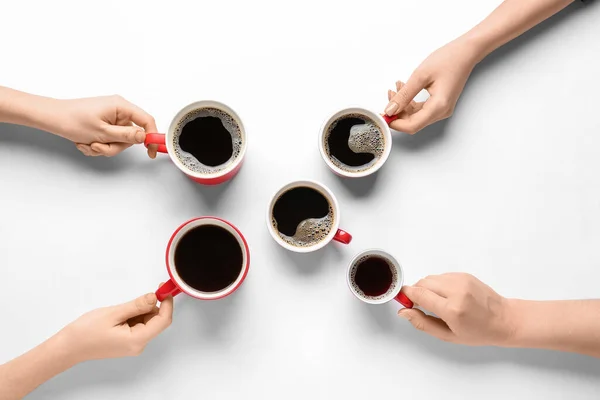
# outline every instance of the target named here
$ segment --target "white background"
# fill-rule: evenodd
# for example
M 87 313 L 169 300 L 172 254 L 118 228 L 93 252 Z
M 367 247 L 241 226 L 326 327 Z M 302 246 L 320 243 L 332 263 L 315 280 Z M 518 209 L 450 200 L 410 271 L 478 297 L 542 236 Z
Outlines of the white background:
M 137 358 L 93 362 L 78 366 L 39 388 L 31 399 L 279 398 L 284 399 L 368 398 L 521 399 L 597 399 L 600 392 L 600 361 L 587 357 L 543 351 L 459 347 L 426 337 L 396 316 L 397 305 L 367 306 L 355 299 L 346 287 L 344 271 L 352 256 L 370 246 L 389 250 L 404 266 L 408 284 L 428 275 L 458 270 L 473 273 L 504 295 L 537 300 L 599 297 L 600 235 L 600 124 L 598 117 L 600 82 L 600 5 L 576 5 L 490 56 L 474 71 L 453 117 L 412 137 L 396 133 L 389 161 L 375 179 L 348 183 L 327 171 L 317 149 L 318 128 L 330 112 L 354 104 L 380 112 L 387 103 L 386 92 L 397 79 L 405 79 L 430 52 L 474 26 L 501 1 L 287 1 L 106 1 L 2 1 L 0 16 L 0 85 L 60 98 L 119 93 L 153 114 L 163 132 L 178 109 L 193 100 L 212 99 L 226 102 L 242 116 L 250 140 L 246 163 L 235 181 L 212 189 L 193 184 L 164 156 L 152 162 L 140 146 L 113 159 L 85 158 L 72 144 L 48 134 L 20 127 L 0 126 L 0 268 L 2 329 L 0 363 L 25 352 L 89 309 L 126 301 L 153 289 L 167 276 L 163 259 L 166 243 L 175 227 L 191 217 L 213 214 L 233 221 L 248 238 L 253 262 L 243 289 L 225 300 L 209 303 L 178 296 L 173 325 Z M 340 201 L 343 228 L 356 236 L 351 246 L 333 245 L 313 255 L 293 255 L 278 247 L 268 235 L 264 214 L 270 195 L 286 182 L 306 177 L 328 184 Z

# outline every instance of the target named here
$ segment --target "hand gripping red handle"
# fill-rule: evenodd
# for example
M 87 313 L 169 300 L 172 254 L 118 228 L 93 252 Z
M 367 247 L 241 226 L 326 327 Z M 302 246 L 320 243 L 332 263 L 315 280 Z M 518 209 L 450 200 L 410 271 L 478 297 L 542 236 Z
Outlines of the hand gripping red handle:
M 163 153 L 167 153 L 167 149 L 165 140 L 165 136 L 164 134 L 154 133 L 147 133 L 146 136 L 144 143 L 144 144 L 147 149 L 149 145 L 153 144 L 158 145 L 158 152 Z
M 414 303 L 401 291 L 395 298 L 396 302 L 397 301 L 406 308 L 412 308 L 414 307 Z

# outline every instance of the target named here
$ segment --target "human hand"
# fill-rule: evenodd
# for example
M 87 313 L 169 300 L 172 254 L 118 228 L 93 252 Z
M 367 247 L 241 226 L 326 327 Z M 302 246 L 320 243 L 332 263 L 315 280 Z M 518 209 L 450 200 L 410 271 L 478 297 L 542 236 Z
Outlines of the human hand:
M 389 116 L 398 115 L 398 119 L 390 123 L 390 128 L 407 133 L 413 134 L 433 123 L 451 116 L 468 78 L 477 62 L 477 54 L 466 40 L 458 39 L 440 48 L 427 57 L 422 63 L 412 74 L 406 84 L 399 82 L 395 85 L 397 92 L 389 91 L 388 96 L 389 102 L 384 112 Z M 415 97 L 422 89 L 426 89 L 431 97 L 425 102 L 413 102 Z
M 157 336 L 171 324 L 173 308 L 173 298 L 169 297 L 161 303 L 160 308 L 156 306 L 157 299 L 154 293 L 150 293 L 126 303 L 94 310 L 85 314 L 67 326 L 59 333 L 69 345 L 70 351 L 74 358 L 76 363 L 89 360 L 133 356 L 139 355 L 150 341 Z
M 137 106 L 129 102 L 119 95 L 65 100 L 56 100 L 56 108 L 53 113 L 56 119 L 52 129 L 54 133 L 75 143 L 78 149 L 87 156 L 114 156 L 135 144 L 140 144 L 144 142 L 146 132 L 157 132 L 157 128 L 153 117 Z M 151 159 L 156 157 L 157 145 L 152 145 L 147 151 Z
M 419 281 L 413 286 L 405 286 L 402 290 L 414 303 L 422 308 L 435 314 L 436 316 L 426 315 L 422 310 L 402 308 L 397 314 L 407 319 L 416 328 L 442 340 L 455 343 L 475 346 L 490 345 L 501 345 L 509 341 L 515 330 L 511 320 L 512 314 L 510 307 L 509 300 L 501 296 L 475 277 L 464 273 L 449 273 L 440 275 L 429 276 Z

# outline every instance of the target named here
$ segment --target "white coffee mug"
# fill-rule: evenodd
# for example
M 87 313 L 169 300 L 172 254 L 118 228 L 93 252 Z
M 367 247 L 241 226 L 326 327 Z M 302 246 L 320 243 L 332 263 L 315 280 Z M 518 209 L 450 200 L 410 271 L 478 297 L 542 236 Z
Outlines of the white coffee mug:
M 403 270 L 401 264 L 390 254 L 382 250 L 376 249 L 368 249 L 356 255 L 350 263 L 347 270 L 347 282 L 351 292 L 360 300 L 369 304 L 381 304 L 386 303 L 392 300 L 396 300 L 406 308 L 413 308 L 413 303 L 401 290 L 404 278 Z M 361 282 L 360 276 L 357 283 L 357 275 L 358 267 L 369 258 L 377 258 L 385 260 L 390 269 L 391 275 L 388 282 L 382 282 L 386 286 L 390 285 L 385 292 L 373 294 L 364 292 L 365 287 L 360 287 L 365 284 Z M 371 276 L 370 279 L 377 279 L 379 278 Z M 363 268 L 369 266 L 364 263 Z
M 271 198 L 267 211 L 267 227 L 273 239 L 280 245 L 288 250 L 300 253 L 306 253 L 315 251 L 321 249 L 333 240 L 344 244 L 348 244 L 352 241 L 352 236 L 344 230 L 339 229 L 340 213 L 338 202 L 332 192 L 325 186 L 317 182 L 309 180 L 302 180 L 289 183 L 277 191 Z M 322 194 L 331 206 L 333 213 L 333 220 L 330 231 L 324 238 L 312 245 L 308 246 L 296 246 L 285 241 L 277 229 L 274 224 L 273 210 L 277 200 L 286 192 L 297 187 L 308 187 Z
M 392 138 L 390 129 L 384 117 L 367 109 L 356 107 L 352 107 L 343 109 L 332 114 L 323 124 L 320 131 L 318 144 L 320 153 L 327 166 L 336 174 L 339 176 L 350 178 L 359 178 L 371 175 L 379 170 L 384 164 L 388 158 L 392 147 Z M 345 170 L 336 165 L 331 159 L 326 150 L 325 145 L 326 136 L 328 132 L 330 125 L 335 122 L 338 118 L 351 114 L 364 115 L 373 121 L 380 129 L 383 134 L 385 147 L 383 152 L 373 165 L 364 170 L 354 171 Z

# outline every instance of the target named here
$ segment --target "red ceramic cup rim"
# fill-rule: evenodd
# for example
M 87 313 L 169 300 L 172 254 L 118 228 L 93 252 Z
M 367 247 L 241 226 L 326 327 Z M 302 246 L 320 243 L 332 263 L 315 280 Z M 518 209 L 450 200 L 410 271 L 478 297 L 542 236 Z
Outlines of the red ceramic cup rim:
M 172 235 L 168 243 L 166 251 L 166 263 L 168 274 L 175 285 L 184 293 L 195 298 L 205 300 L 214 300 L 224 298 L 237 290 L 241 285 L 245 279 L 249 270 L 250 256 L 249 248 L 246 240 L 242 233 L 232 224 L 225 220 L 215 217 L 199 217 L 188 221 L 179 226 Z M 229 286 L 217 292 L 202 292 L 195 289 L 190 286 L 181 279 L 177 273 L 174 262 L 174 254 L 176 246 L 179 240 L 191 229 L 203 225 L 215 225 L 223 228 L 235 236 L 242 250 L 243 256 L 243 267 L 237 279 Z
M 243 162 L 247 147 L 247 136 L 240 116 L 230 107 L 223 103 L 212 100 L 203 100 L 191 103 L 181 109 L 173 118 L 165 137 L 165 144 L 167 148 L 167 152 L 173 163 L 183 172 L 193 178 L 207 180 L 219 178 L 227 175 L 237 168 Z M 216 108 L 228 114 L 235 119 L 240 129 L 242 141 L 240 152 L 236 159 L 223 170 L 213 173 L 202 173 L 193 171 L 187 168 L 176 155 L 173 142 L 173 136 L 178 125 L 182 118 L 190 112 L 200 108 Z

